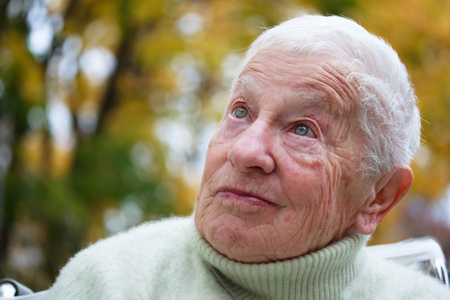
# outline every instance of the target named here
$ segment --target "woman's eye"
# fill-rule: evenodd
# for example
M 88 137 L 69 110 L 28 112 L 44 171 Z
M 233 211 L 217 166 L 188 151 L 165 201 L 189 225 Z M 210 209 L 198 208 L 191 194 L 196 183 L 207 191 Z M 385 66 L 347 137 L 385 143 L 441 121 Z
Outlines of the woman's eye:
M 233 111 L 233 115 L 237 118 L 243 118 L 247 117 L 248 113 L 248 112 L 247 108 L 243 107 L 239 107 L 237 108 Z
M 315 133 L 306 125 L 304 124 L 300 124 L 296 126 L 295 125 L 294 132 L 296 134 L 302 136 L 316 137 Z

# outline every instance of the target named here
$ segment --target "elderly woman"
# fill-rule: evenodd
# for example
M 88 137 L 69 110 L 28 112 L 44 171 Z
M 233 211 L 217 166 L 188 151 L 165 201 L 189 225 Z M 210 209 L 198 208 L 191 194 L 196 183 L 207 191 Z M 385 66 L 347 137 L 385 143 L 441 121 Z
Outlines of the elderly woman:
M 173 218 L 143 225 L 128 232 L 102 241 L 77 254 L 64 269 L 49 293 L 49 299 L 431 299 L 450 299 L 450 292 L 438 281 L 389 262 L 371 256 L 365 248 L 367 240 L 392 207 L 400 201 L 412 185 L 413 177 L 409 162 L 419 146 L 420 136 L 420 118 L 415 95 L 405 68 L 391 47 L 352 21 L 341 17 L 304 16 L 287 21 L 265 32 L 251 45 L 232 88 L 231 98 L 222 121 L 210 143 L 194 215 L 186 218 Z

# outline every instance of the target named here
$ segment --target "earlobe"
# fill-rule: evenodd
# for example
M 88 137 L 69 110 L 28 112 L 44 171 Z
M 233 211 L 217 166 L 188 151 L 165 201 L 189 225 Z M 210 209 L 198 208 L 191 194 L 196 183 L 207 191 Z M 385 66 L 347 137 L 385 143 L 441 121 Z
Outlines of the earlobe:
M 389 173 L 380 178 L 374 187 L 375 191 L 375 197 L 366 201 L 356 215 L 355 224 L 356 229 L 362 234 L 372 234 L 380 222 L 384 219 L 387 214 L 405 195 L 409 190 L 413 182 L 413 173 L 409 166 L 399 165 Z

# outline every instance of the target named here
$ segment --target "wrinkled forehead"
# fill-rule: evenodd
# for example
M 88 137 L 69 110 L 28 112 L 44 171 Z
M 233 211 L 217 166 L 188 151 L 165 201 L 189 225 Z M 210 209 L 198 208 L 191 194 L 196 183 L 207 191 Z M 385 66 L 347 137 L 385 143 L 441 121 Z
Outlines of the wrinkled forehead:
M 251 93 L 254 95 L 262 94 L 268 85 L 273 85 L 287 88 L 297 94 L 299 99 L 303 99 L 305 103 L 311 106 L 317 106 L 330 112 L 334 115 L 344 116 L 349 117 L 355 113 L 355 109 L 359 99 L 356 85 L 349 78 L 350 71 L 345 61 L 318 55 L 295 55 L 273 51 L 262 51 L 255 55 L 243 69 L 234 86 L 235 91 Z

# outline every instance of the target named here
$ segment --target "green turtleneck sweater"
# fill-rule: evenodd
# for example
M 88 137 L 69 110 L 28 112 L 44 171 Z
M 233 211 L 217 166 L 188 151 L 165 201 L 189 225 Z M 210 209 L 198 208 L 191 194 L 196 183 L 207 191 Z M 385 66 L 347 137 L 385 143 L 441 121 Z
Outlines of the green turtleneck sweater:
M 216 251 L 203 239 L 195 235 L 192 243 L 197 252 L 202 256 L 214 275 L 228 292 L 236 299 L 262 298 L 273 299 L 344 299 L 345 293 L 360 272 L 366 258 L 361 249 L 367 240 L 367 236 L 355 235 L 344 239 L 339 242 L 307 255 L 292 259 L 278 262 L 259 264 L 244 264 L 230 260 Z
M 197 234 L 192 217 L 187 218 L 173 218 L 158 222 L 145 224 L 128 232 L 99 242 L 76 255 L 62 271 L 56 282 L 47 295 L 47 299 L 303 299 L 450 299 L 450 291 L 436 280 L 394 264 L 372 256 L 364 249 L 368 236 L 353 235 L 317 251 L 294 259 L 264 264 L 245 264 L 230 260 L 219 253 Z

